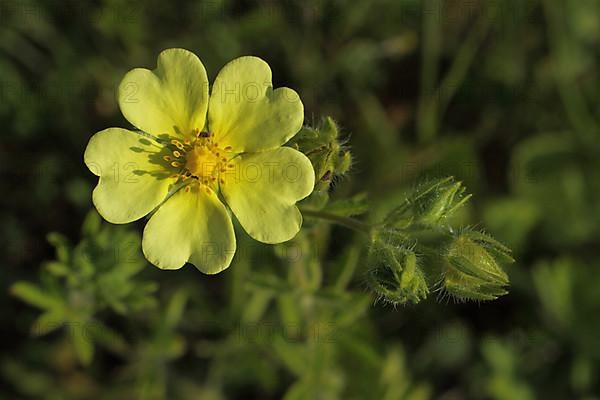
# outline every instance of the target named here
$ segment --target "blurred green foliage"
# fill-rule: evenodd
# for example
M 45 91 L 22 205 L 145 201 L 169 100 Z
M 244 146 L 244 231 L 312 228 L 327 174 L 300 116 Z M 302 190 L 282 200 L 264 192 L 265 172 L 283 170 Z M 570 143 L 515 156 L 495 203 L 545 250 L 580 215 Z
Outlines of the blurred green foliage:
M 600 119 L 596 105 L 600 103 L 600 4 L 594 1 L 512 0 L 444 2 L 440 0 L 195 1 L 117 0 L 55 2 L 40 0 L 0 1 L 0 163 L 2 274 L 0 278 L 3 338 L 0 366 L 0 397 L 41 399 L 219 399 L 223 398 L 352 399 L 600 399 L 600 291 L 596 290 L 600 277 Z M 368 258 L 366 242 L 359 234 L 307 217 L 302 233 L 291 242 L 271 247 L 240 237 L 238 254 L 227 272 L 209 277 L 187 267 L 177 272 L 157 271 L 138 254 L 140 224 L 120 228 L 101 221 L 91 209 L 90 194 L 95 180 L 82 164 L 82 153 L 91 134 L 109 126 L 127 126 L 116 105 L 115 90 L 125 71 L 138 66 L 152 67 L 160 49 L 185 46 L 203 58 L 212 81 L 221 66 L 239 55 L 252 54 L 267 59 L 274 72 L 275 86 L 289 86 L 301 93 L 310 126 L 319 127 L 321 116 L 333 116 L 320 127 L 332 133 L 314 153 L 327 156 L 318 169 L 328 212 L 340 216 L 364 215 L 368 193 L 369 222 L 381 221 L 408 198 L 419 183 L 454 175 L 474 197 L 449 218 L 448 225 L 473 228 L 453 234 L 485 230 L 514 250 L 516 262 L 508 266 L 511 293 L 493 302 L 456 304 L 431 297 L 415 306 L 385 307 L 368 291 L 369 277 L 359 278 Z M 491 264 L 485 280 L 503 281 Z M 469 260 L 458 260 L 452 267 L 464 272 Z M 399 265 L 411 265 L 411 256 L 401 256 Z M 347 145 L 331 148 L 334 137 Z M 474 239 L 457 236 L 464 246 Z M 296 144 L 312 133 L 308 127 Z

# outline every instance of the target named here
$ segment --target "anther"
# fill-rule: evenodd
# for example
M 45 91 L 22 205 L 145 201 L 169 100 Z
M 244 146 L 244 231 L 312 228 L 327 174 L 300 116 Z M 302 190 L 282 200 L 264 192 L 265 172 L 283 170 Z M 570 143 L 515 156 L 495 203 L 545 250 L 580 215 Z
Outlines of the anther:
M 177 158 L 179 158 L 181 155 L 182 154 L 178 151 L 173 151 L 173 155 Z
M 183 146 L 178 140 L 174 139 L 170 142 L 174 145 L 180 150 L 183 150 Z
M 174 161 L 173 163 L 172 161 L 170 165 L 177 168 L 182 166 L 182 164 L 178 162 Z

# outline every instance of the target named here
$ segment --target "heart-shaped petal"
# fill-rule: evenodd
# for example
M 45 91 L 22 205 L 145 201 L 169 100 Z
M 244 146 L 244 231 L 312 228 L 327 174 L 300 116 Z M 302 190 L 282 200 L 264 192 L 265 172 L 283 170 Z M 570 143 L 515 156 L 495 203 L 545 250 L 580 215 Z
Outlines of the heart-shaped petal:
M 302 222 L 302 216 L 295 203 L 307 196 L 312 192 L 314 185 L 314 171 L 310 160 L 303 154 L 289 147 L 282 147 L 277 149 L 258 153 L 246 153 L 233 160 L 234 167 L 233 171 L 227 173 L 221 186 L 221 190 L 227 202 L 242 226 L 251 237 L 265 243 L 281 243 L 294 237 L 300 229 Z
M 304 108 L 299 96 L 294 90 L 287 88 L 280 88 L 273 90 L 271 69 L 265 61 L 256 57 L 247 56 L 238 58 L 225 65 L 218 75 L 212 88 L 208 114 L 209 123 L 208 127 L 221 147 L 231 147 L 235 153 L 264 151 L 277 148 L 286 142 L 301 129 L 304 118 Z
M 232 221 L 225 207 L 219 200 L 214 192 L 205 190 L 194 184 L 189 191 L 181 189 L 166 201 L 151 218 L 144 230 L 142 245 L 145 256 L 152 263 L 162 269 L 177 269 L 183 266 L 188 261 L 204 273 L 213 274 L 220 272 L 229 266 L 235 252 L 236 245 Z
M 208 102 L 208 80 L 205 68 L 196 55 L 184 49 L 169 49 L 160 53 L 155 70 L 136 68 L 126 74 L 119 86 L 119 104 L 123 114 L 133 125 L 141 130 L 158 137 L 162 135 L 183 138 L 191 136 L 194 129 L 202 130 L 205 125 Z
M 84 161 L 91 172 L 100 177 L 98 184 L 93 192 L 93 202 L 98 211 L 107 221 L 120 224 L 134 221 L 146 215 L 164 200 L 173 181 L 169 172 L 161 165 L 153 161 L 160 152 L 161 146 L 154 141 L 138 133 L 119 128 L 110 128 L 97 133 L 90 139 L 84 154 Z

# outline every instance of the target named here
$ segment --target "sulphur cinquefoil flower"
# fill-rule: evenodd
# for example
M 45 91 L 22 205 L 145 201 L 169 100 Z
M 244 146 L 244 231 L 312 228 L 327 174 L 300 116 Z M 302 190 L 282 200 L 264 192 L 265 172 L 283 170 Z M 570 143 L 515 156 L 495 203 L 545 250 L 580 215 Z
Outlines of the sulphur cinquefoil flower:
M 279 243 L 293 238 L 301 227 L 302 217 L 295 203 L 310 194 L 314 185 L 314 171 L 307 157 L 292 148 L 282 146 L 301 129 L 303 121 L 303 106 L 296 92 L 288 88 L 273 89 L 270 69 L 267 63 L 257 57 L 241 57 L 230 62 L 220 71 L 210 91 L 206 70 L 196 55 L 183 49 L 169 49 L 160 53 L 156 70 L 135 69 L 126 74 L 119 88 L 119 103 L 123 116 L 140 131 L 112 128 L 96 133 L 90 140 L 84 155 L 85 164 L 100 179 L 93 193 L 93 202 L 100 214 L 111 223 L 128 223 L 153 213 L 143 232 L 142 250 L 150 262 L 163 269 L 178 269 L 188 261 L 205 273 L 217 273 L 228 267 L 235 253 L 236 245 L 231 213 L 235 215 L 240 224 L 251 237 L 265 243 Z

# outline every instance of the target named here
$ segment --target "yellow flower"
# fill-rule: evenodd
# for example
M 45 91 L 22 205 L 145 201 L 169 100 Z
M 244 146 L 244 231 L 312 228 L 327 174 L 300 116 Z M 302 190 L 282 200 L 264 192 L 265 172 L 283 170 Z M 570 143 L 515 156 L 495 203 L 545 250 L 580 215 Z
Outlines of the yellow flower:
M 126 74 L 119 87 L 119 104 L 123 114 L 139 131 L 111 128 L 98 132 L 90 139 L 84 155 L 85 164 L 100 179 L 93 193 L 93 204 L 106 220 L 113 223 L 130 223 L 154 211 L 144 230 L 142 246 L 146 258 L 161 269 L 178 269 L 188 261 L 205 273 L 214 274 L 228 267 L 235 252 L 236 246 L 231 212 L 250 236 L 263 243 L 279 243 L 293 238 L 301 227 L 302 217 L 295 203 L 312 192 L 314 184 L 314 171 L 308 158 L 291 147 L 281 147 L 300 130 L 303 122 L 303 106 L 296 92 L 288 88 L 273 90 L 270 69 L 267 63 L 257 57 L 242 57 L 229 62 L 219 73 L 210 92 L 206 70 L 196 55 L 184 49 L 169 49 L 160 53 L 156 70 L 135 69 Z

